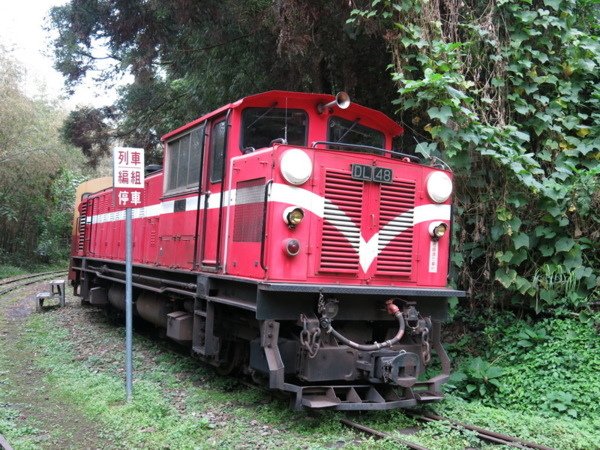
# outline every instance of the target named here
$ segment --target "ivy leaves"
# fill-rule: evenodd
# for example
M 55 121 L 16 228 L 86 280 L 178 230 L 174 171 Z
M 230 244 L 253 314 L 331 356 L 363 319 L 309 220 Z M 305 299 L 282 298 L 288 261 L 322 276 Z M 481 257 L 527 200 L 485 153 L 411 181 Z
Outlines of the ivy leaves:
M 463 252 L 460 270 L 463 286 L 483 298 L 497 298 L 532 306 L 538 311 L 564 301 L 567 307 L 580 308 L 585 301 L 600 296 L 600 147 L 600 40 L 597 34 L 598 12 L 584 0 L 498 1 L 488 15 L 480 16 L 477 4 L 461 6 L 460 18 L 450 19 L 433 6 L 390 0 L 376 0 L 367 11 L 353 12 L 354 22 L 379 20 L 380 25 L 387 28 L 394 61 L 393 79 L 398 83 L 398 98 L 395 102 L 405 118 L 418 117 L 410 123 L 421 128 L 417 132 L 422 138 L 415 150 L 427 157 L 436 152 L 449 161 L 456 172 L 458 202 L 461 206 L 455 225 L 459 238 L 456 250 Z M 501 286 L 504 296 L 494 293 Z
M 460 370 L 453 372 L 449 380 L 449 389 L 455 389 L 464 398 L 482 398 L 489 396 L 498 391 L 501 386 L 500 378 L 504 374 L 504 370 L 500 367 L 491 364 L 478 357 L 467 362 Z
M 439 120 L 443 125 L 447 125 L 449 118 L 453 117 L 453 113 L 452 109 L 448 106 L 443 106 L 440 108 L 436 107 L 428 108 L 427 112 L 430 118 Z

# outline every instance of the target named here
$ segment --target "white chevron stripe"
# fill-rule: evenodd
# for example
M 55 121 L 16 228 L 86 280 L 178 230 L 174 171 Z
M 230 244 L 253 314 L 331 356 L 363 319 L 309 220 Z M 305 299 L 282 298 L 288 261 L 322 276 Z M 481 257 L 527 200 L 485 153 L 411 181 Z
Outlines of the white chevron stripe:
M 450 220 L 451 209 L 450 205 L 437 205 L 429 204 L 416 207 L 412 210 L 404 212 L 397 216 L 385 225 L 379 232 L 372 236 L 368 242 L 364 242 L 362 236 L 359 257 L 359 262 L 364 272 L 367 272 L 377 255 L 392 241 L 404 231 L 420 223 L 433 220 Z M 407 220 L 412 215 L 412 223 Z

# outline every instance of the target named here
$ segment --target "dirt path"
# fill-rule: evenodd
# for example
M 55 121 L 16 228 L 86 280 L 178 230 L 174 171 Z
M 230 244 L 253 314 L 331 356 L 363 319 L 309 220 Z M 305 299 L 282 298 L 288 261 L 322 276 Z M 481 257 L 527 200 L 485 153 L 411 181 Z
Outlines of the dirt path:
M 4 356 L 5 362 L 4 367 L 0 368 L 0 386 L 4 392 L 3 401 L 11 408 L 18 411 L 17 426 L 28 426 L 33 428 L 33 440 L 38 448 L 49 449 L 80 449 L 111 448 L 111 444 L 102 438 L 102 431 L 98 425 L 88 420 L 70 404 L 51 394 L 50 388 L 45 380 L 45 373 L 32 364 L 36 357 L 24 344 L 25 334 L 24 325 L 28 317 L 35 312 L 35 293 L 48 289 L 47 283 L 41 282 L 15 291 L 0 297 L 0 354 Z M 9 441 L 15 450 L 19 450 L 19 445 Z

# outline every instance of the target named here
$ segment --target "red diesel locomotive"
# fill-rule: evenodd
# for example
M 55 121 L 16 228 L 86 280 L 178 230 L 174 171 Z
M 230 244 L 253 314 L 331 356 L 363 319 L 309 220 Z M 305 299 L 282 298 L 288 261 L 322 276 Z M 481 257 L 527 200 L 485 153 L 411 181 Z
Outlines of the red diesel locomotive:
M 367 410 L 406 407 L 442 398 L 441 385 L 448 377 L 451 364 L 440 342 L 440 322 L 446 318 L 448 297 L 465 294 L 447 287 L 450 241 L 452 173 L 440 162 L 422 163 L 418 158 L 393 150 L 393 140 L 403 132 L 400 126 L 380 112 L 350 102 L 346 94 L 328 95 L 275 91 L 245 97 L 208 114 L 164 136 L 164 168 L 146 176 L 144 203 L 133 209 L 133 286 L 134 314 L 165 330 L 166 336 L 191 348 L 192 354 L 216 366 L 223 373 L 241 370 L 275 389 L 290 392 L 294 409 L 326 407 L 343 410 Z M 124 211 L 115 208 L 112 187 L 81 195 L 74 235 L 70 280 L 83 301 L 124 311 Z M 441 369 L 432 379 L 422 379 L 435 354 Z

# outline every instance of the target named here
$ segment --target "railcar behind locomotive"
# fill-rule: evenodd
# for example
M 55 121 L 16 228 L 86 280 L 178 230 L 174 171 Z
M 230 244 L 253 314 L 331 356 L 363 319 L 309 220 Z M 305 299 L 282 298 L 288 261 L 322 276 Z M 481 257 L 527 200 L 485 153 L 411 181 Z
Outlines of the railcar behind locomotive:
M 446 318 L 448 297 L 465 295 L 447 287 L 450 242 L 452 173 L 444 166 L 393 150 L 393 140 L 403 132 L 401 127 L 382 113 L 350 102 L 346 94 L 330 95 L 273 91 L 242 98 L 164 135 L 164 168 L 146 176 L 144 202 L 133 209 L 133 313 L 165 331 L 167 337 L 191 348 L 192 354 L 216 366 L 222 372 L 243 371 L 271 388 L 291 393 L 293 407 L 362 410 L 399 408 L 442 399 L 441 386 L 450 373 L 450 362 L 440 342 L 440 323 Z M 83 301 L 117 310 L 124 310 L 124 211 L 119 209 L 110 186 L 81 195 L 73 240 L 70 280 Z M 423 377 L 434 356 L 438 359 L 439 373 L 431 378 Z

